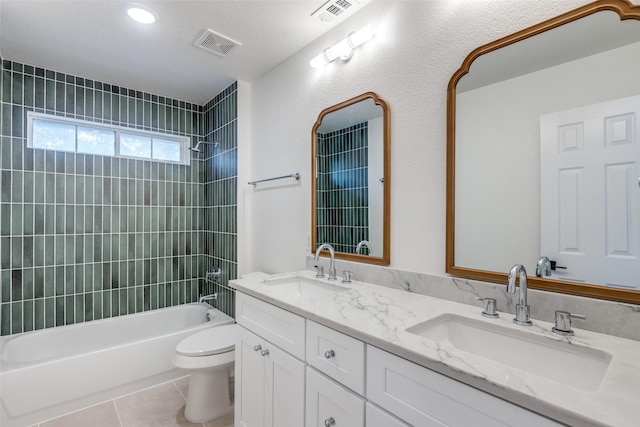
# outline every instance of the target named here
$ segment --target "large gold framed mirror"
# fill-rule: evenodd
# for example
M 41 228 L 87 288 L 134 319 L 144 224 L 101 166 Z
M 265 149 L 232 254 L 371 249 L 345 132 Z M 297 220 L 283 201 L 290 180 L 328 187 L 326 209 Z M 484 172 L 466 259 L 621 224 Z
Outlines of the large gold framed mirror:
M 335 258 L 389 266 L 390 259 L 390 112 L 388 104 L 375 93 L 368 92 L 325 109 L 320 114 L 312 129 L 312 176 L 311 245 L 312 253 L 323 243 L 330 243 L 335 251 Z
M 525 265 L 531 287 L 610 300 L 640 303 L 640 77 L 640 7 L 625 0 L 604 0 L 594 2 L 473 50 L 450 80 L 447 95 L 447 197 L 446 272 L 453 275 L 504 283 L 511 265 L 518 263 Z M 547 264 L 543 256 L 554 262 Z

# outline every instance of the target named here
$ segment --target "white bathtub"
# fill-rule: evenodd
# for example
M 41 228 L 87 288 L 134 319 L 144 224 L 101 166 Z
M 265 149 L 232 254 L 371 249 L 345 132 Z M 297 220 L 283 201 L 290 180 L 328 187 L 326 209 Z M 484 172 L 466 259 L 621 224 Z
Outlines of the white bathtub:
M 185 375 L 185 371 L 174 368 L 171 362 L 177 343 L 184 338 L 204 328 L 233 323 L 232 318 L 206 304 L 194 303 L 135 314 L 36 331 L 0 338 L 0 423 L 1 427 L 26 426 Z

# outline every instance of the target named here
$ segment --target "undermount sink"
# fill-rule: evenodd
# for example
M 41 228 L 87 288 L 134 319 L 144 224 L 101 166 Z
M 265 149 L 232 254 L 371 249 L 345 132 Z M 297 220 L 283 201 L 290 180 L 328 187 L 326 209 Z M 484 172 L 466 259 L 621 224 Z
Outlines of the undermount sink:
M 296 296 L 307 297 L 317 297 L 329 295 L 336 292 L 343 292 L 349 289 L 349 288 L 324 282 L 325 281 L 315 280 L 299 276 L 294 276 L 276 279 L 269 279 L 264 282 L 265 285 L 272 287 L 276 291 Z
M 612 356 L 606 352 L 535 334 L 525 330 L 519 331 L 480 319 L 474 319 L 452 314 L 445 314 L 408 328 L 408 332 L 433 341 L 444 347 L 450 347 L 530 373 L 585 390 L 597 390 L 605 375 Z

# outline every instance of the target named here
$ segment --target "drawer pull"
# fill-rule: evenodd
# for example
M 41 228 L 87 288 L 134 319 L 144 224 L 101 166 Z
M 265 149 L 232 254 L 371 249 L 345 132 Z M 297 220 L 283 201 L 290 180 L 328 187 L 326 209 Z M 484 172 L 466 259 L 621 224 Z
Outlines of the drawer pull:
M 324 353 L 325 358 L 329 359 L 336 356 L 334 350 L 329 350 Z M 333 419 L 332 417 L 331 420 Z
M 264 356 L 265 356 L 269 355 L 269 351 L 270 350 L 266 349 L 262 351 L 261 350 L 261 355 Z
M 262 347 L 261 345 L 257 345 L 253 347 L 254 351 L 259 351 L 263 348 Z
M 335 421 L 333 417 L 329 417 L 331 418 L 325 419 L 324 424 L 325 427 L 330 427 L 335 425 Z

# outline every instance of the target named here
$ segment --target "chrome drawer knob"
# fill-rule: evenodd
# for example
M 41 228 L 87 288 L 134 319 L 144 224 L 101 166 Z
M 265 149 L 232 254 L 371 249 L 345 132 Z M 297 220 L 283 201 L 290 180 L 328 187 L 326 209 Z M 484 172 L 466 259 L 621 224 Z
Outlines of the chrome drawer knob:
M 335 353 L 334 350 L 329 350 L 324 353 L 325 358 L 329 359 L 335 357 Z
M 333 417 L 329 417 L 331 418 L 325 419 L 324 424 L 325 427 L 330 427 L 335 425 L 335 421 Z
M 262 351 L 261 350 L 261 355 L 264 356 L 265 356 L 269 355 L 269 351 L 270 350 L 266 349 Z
M 257 345 L 253 347 L 254 351 L 259 351 L 263 348 L 262 347 L 261 345 Z

